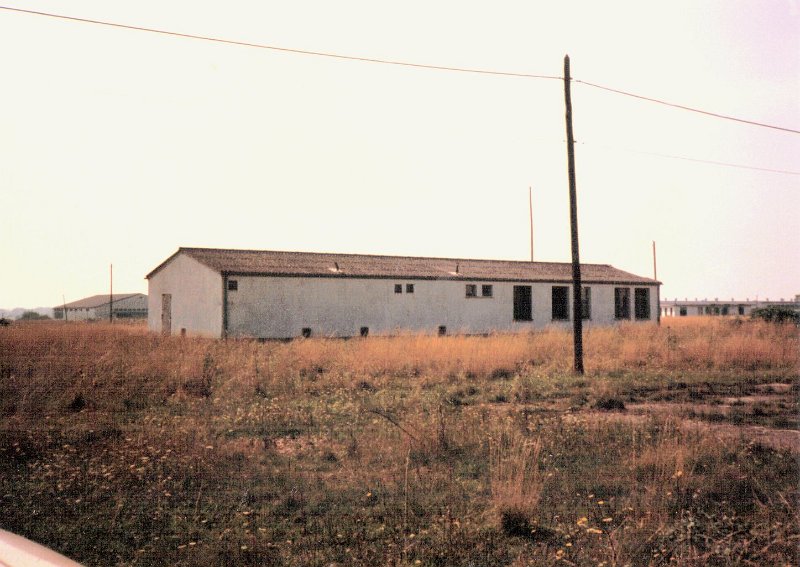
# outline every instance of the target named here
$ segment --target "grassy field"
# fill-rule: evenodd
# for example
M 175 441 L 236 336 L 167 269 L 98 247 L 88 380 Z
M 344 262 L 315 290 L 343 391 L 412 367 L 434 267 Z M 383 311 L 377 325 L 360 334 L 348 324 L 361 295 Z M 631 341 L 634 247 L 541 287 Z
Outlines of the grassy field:
M 571 335 L 560 331 L 481 337 L 400 337 L 341 340 L 310 339 L 291 342 L 220 341 L 154 336 L 138 326 L 48 323 L 0 327 L 0 527 L 29 537 L 88 565 L 797 565 L 800 559 L 798 404 L 798 328 L 729 319 L 588 330 L 585 335 L 586 377 L 571 375 Z

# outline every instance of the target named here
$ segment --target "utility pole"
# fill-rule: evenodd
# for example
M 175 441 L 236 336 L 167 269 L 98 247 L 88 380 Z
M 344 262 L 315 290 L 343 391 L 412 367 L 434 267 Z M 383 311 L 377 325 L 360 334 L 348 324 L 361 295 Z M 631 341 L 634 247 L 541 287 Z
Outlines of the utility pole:
M 534 233 L 533 228 L 532 205 L 532 190 L 529 185 L 529 211 L 530 233 L 530 259 L 532 263 L 534 260 Z
M 564 63 L 564 80 L 566 115 L 566 125 L 569 187 L 572 261 L 573 298 L 573 331 L 574 353 L 574 371 L 578 374 L 584 375 L 583 358 L 582 331 L 582 287 L 579 254 L 579 246 L 577 220 L 577 206 L 574 153 L 574 142 L 572 122 L 572 110 L 570 84 L 571 80 L 570 73 L 570 61 L 569 56 L 565 54 Z
M 110 266 L 110 291 L 109 312 L 109 323 L 113 323 L 113 263 Z

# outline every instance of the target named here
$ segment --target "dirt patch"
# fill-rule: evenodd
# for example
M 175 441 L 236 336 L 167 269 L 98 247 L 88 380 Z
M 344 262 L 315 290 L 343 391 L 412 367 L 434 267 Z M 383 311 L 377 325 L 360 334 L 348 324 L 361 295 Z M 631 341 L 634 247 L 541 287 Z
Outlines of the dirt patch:
M 614 412 L 586 411 L 576 415 L 588 421 L 597 423 L 613 421 L 634 424 L 642 423 L 651 416 L 672 417 L 684 431 L 697 431 L 710 434 L 722 442 L 741 439 L 761 443 L 777 449 L 788 449 L 794 452 L 800 452 L 800 431 L 793 429 L 781 429 L 762 426 L 727 423 L 714 423 L 701 419 L 685 417 L 686 413 L 690 411 L 695 415 L 701 415 L 707 412 L 710 415 L 725 415 L 730 413 L 730 406 L 721 405 L 699 404 L 644 403 L 629 405 L 626 412 Z
M 756 386 L 755 389 L 760 392 L 764 392 L 778 394 L 789 394 L 792 390 L 792 384 L 786 383 L 770 383 L 768 384 L 761 384 Z
M 731 424 L 714 424 L 698 420 L 683 420 L 683 426 L 697 429 L 708 432 L 722 441 L 742 438 L 778 449 L 788 449 L 796 453 L 800 451 L 800 430 L 777 429 L 760 426 L 748 425 L 739 426 Z

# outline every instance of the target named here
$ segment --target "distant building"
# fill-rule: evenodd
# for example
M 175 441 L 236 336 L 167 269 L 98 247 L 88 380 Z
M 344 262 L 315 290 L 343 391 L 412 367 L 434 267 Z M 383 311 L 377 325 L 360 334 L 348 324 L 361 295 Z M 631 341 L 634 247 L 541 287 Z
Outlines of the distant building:
M 287 338 L 306 336 L 346 337 L 414 332 L 432 334 L 481 334 L 495 331 L 517 332 L 552 326 L 569 327 L 573 316 L 571 263 L 506 261 L 190 248 L 181 248 L 147 275 L 149 290 L 149 329 L 167 334 L 186 334 L 220 337 Z M 626 321 L 657 323 L 659 311 L 659 282 L 605 265 L 582 264 L 583 303 L 580 314 L 588 325 L 610 325 Z
M 115 294 L 111 296 L 107 294 L 96 295 L 60 306 L 54 307 L 54 319 L 64 319 L 66 309 L 66 319 L 70 321 L 109 320 L 109 310 L 113 309 L 113 319 L 146 319 L 148 312 L 148 300 L 147 295 L 140 293 L 128 293 L 126 294 Z
M 713 316 L 749 316 L 753 310 L 768 307 L 782 307 L 800 311 L 800 293 L 792 300 L 783 300 L 772 301 L 768 299 L 760 300 L 737 300 L 733 299 L 729 301 L 716 298 L 712 300 L 705 299 L 701 300 L 676 299 L 672 300 L 665 299 L 661 301 L 661 317 Z

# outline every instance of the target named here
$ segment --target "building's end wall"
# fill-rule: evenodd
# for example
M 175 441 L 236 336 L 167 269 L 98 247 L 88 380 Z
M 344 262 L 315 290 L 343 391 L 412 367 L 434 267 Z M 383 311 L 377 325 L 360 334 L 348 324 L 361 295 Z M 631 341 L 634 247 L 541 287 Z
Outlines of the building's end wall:
M 148 326 L 151 331 L 164 332 L 162 325 L 163 307 L 162 299 L 165 293 L 171 295 L 171 334 L 180 334 L 183 328 L 190 335 L 214 337 L 220 337 L 222 333 L 222 276 L 218 273 L 183 253 L 176 256 L 166 265 L 148 280 Z

